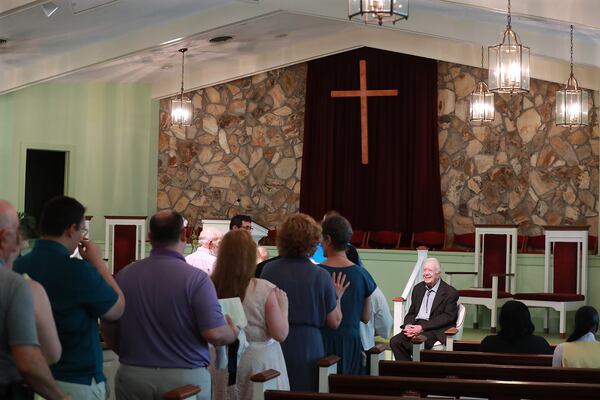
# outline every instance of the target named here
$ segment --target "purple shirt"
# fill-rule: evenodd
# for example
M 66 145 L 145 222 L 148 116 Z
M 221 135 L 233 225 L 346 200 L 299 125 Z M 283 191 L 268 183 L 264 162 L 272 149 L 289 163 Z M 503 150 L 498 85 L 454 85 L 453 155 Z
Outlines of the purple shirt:
M 120 320 L 120 362 L 127 365 L 158 368 L 196 368 L 208 366 L 210 360 L 207 343 L 200 335 L 201 331 L 222 326 L 226 324 L 218 302 L 214 285 L 206 273 L 187 264 L 182 254 L 166 249 L 153 249 L 149 257 L 131 264 L 117 274 L 116 279 L 126 298 L 126 309 Z

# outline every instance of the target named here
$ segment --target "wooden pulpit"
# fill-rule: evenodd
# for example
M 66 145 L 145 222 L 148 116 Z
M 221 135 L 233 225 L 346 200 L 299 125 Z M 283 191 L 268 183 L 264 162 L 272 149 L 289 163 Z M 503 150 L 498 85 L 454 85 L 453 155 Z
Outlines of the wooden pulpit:
M 105 232 L 105 239 L 104 258 L 108 260 L 111 271 L 114 274 L 118 273 L 124 267 L 134 261 L 145 257 L 146 235 L 146 216 L 105 216 L 106 221 Z

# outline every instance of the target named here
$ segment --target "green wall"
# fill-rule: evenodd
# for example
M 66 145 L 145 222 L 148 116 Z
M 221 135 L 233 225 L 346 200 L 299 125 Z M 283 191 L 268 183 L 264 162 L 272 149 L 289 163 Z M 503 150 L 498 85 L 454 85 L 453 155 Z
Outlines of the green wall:
M 20 211 L 24 208 L 25 153 L 27 148 L 69 151 L 67 186 L 66 193 L 81 201 L 87 208 L 87 214 L 93 216 L 91 236 L 99 241 L 104 240 L 104 215 L 147 215 L 156 211 L 156 194 L 158 123 L 158 102 L 151 100 L 150 86 L 139 84 L 66 84 L 49 83 L 38 85 L 0 96 L 0 197 L 14 203 Z

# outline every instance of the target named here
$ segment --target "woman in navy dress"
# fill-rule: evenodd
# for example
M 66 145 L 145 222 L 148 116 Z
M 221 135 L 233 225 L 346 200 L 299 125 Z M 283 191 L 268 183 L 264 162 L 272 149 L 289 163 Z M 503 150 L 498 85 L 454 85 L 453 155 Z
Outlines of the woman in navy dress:
M 335 277 L 343 273 L 349 285 L 341 302 L 343 318 L 339 327 L 335 330 L 324 327 L 322 332 L 325 350 L 328 355 L 334 354 L 342 358 L 338 365 L 338 373 L 355 375 L 364 373 L 363 363 L 362 346 L 360 335 L 360 322 L 368 323 L 372 315 L 372 309 L 370 297 L 376 287 L 374 280 L 365 268 L 358 266 L 348 259 L 346 253 L 347 245 L 352 235 L 352 226 L 343 216 L 337 215 L 325 219 L 322 223 L 322 243 L 326 260 L 319 266 Z
M 334 329 L 341 323 L 342 315 L 339 300 L 347 287 L 343 282 L 344 277 L 340 275 L 335 283 L 327 272 L 310 261 L 309 257 L 314 251 L 321 236 L 321 228 L 310 216 L 303 214 L 296 214 L 288 217 L 278 229 L 277 246 L 281 258 L 266 265 L 260 278 L 268 280 L 287 293 L 288 303 L 289 335 L 281 344 L 287 368 L 291 391 L 318 391 L 318 373 L 316 361 L 326 355 L 320 330 L 325 326 Z

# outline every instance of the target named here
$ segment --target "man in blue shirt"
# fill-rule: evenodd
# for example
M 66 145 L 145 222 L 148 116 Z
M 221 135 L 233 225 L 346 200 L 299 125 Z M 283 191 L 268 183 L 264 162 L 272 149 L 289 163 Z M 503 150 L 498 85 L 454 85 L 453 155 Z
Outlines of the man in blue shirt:
M 46 203 L 40 221 L 41 240 L 37 241 L 32 251 L 15 262 L 15 272 L 26 273 L 44 287 L 50 300 L 63 352 L 59 362 L 51 366 L 51 370 L 60 387 L 74 399 L 93 399 L 104 400 L 106 395 L 105 380 L 97 319 L 116 320 L 122 315 L 125 305 L 124 296 L 108 270 L 97 245 L 87 239 L 84 221 L 85 208 L 75 199 L 64 196 L 57 196 Z M 83 260 L 69 257 L 77 248 Z

